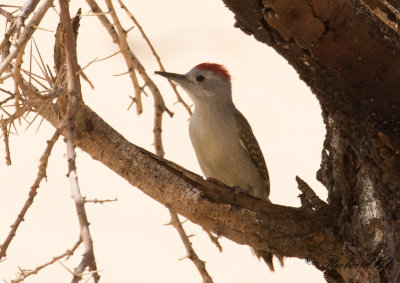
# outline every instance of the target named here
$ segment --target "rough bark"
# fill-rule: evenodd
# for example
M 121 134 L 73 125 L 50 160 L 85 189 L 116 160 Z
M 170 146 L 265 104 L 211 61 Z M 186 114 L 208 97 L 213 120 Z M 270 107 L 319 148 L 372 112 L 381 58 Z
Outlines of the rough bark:
M 98 160 L 132 184 L 170 209 L 182 215 L 210 231 L 239 243 L 291 257 L 308 258 L 317 266 L 324 266 L 328 264 L 327 257 L 332 256 L 343 259 L 345 255 L 342 251 L 342 240 L 334 231 L 331 221 L 330 211 L 323 207 L 318 212 L 272 204 L 242 193 L 236 194 L 230 188 L 218 183 L 210 182 L 170 161 L 161 158 L 129 142 L 104 121 L 86 105 L 79 103 L 76 110 L 75 144 L 90 155 L 93 159 Z M 41 115 L 56 127 L 63 114 L 61 108 L 51 103 L 47 108 L 42 108 Z
M 236 26 L 257 39 L 271 46 L 290 63 L 309 86 L 320 102 L 327 131 L 318 178 L 329 191 L 329 207 L 333 213 L 335 232 L 342 237 L 347 258 L 358 264 L 375 263 L 351 273 L 349 266 L 338 266 L 326 272 L 328 282 L 400 282 L 400 189 L 400 134 L 400 97 L 397 92 L 400 72 L 399 41 L 399 30 L 397 26 L 400 20 L 396 7 L 400 7 L 399 1 L 359 0 L 249 0 L 245 1 L 223 0 L 227 7 L 232 10 L 237 21 Z

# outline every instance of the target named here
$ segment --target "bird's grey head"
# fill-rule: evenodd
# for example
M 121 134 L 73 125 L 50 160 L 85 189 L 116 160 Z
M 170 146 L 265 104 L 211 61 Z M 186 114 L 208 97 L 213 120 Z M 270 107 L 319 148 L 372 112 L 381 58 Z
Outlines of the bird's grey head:
M 206 106 L 217 106 L 217 107 L 232 103 L 231 88 L 231 77 L 228 71 L 223 65 L 212 63 L 203 63 L 196 66 L 184 75 L 166 72 L 160 72 L 156 71 L 155 73 L 172 80 L 182 87 L 189 95 L 197 107 Z

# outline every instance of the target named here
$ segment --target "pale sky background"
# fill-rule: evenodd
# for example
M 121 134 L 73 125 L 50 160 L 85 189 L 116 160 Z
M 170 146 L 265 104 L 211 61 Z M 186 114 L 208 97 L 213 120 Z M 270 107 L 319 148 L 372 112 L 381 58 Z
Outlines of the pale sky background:
M 319 167 L 323 139 L 325 131 L 318 102 L 307 86 L 301 81 L 293 68 L 271 48 L 233 27 L 234 17 L 221 0 L 188 1 L 184 0 L 148 1 L 125 1 L 144 29 L 161 57 L 167 71 L 185 73 L 198 63 L 213 62 L 225 65 L 232 75 L 234 100 L 237 107 L 249 121 L 265 156 L 271 180 L 271 200 L 275 203 L 291 206 L 300 206 L 295 176 L 299 176 L 309 183 L 322 198 L 326 199 L 326 191 L 314 177 Z M 117 202 L 105 204 L 86 204 L 97 262 L 102 282 L 202 282 L 201 278 L 190 259 L 180 260 L 186 253 L 176 231 L 170 226 L 162 226 L 169 221 L 169 214 L 166 208 L 78 149 L 77 167 L 82 194 L 89 199 L 118 199 Z M 66 173 L 65 143 L 60 139 L 53 150 L 47 171 L 48 181 L 42 183 L 37 196 L 9 249 L 7 259 L 0 263 L 0 279 L 10 280 L 15 278 L 18 268 L 31 269 L 72 247 L 78 238 L 79 227 Z M 113 77 L 127 70 L 123 57 L 119 55 L 88 67 L 85 72 L 95 86 L 94 91 L 82 81 L 84 101 L 107 122 L 134 144 L 153 151 L 153 97 L 143 97 L 144 113 L 138 117 L 134 107 L 127 111 L 130 100 L 128 96 L 134 93 L 128 75 Z M 276 273 L 271 273 L 263 262 L 258 262 L 247 246 L 241 246 L 221 237 L 224 252 L 220 253 L 199 226 L 188 222 L 183 225 L 188 234 L 195 234 L 191 241 L 200 258 L 207 262 L 206 266 L 215 283 L 264 282 L 324 282 L 322 273 L 300 259 L 286 259 L 283 270 L 276 261 Z M 39 160 L 54 129 L 45 121 L 36 134 L 40 116 L 28 130 L 26 122 L 18 127 L 19 134 L 10 138 L 12 166 L 7 168 L 4 161 L 4 143 L 0 143 L 1 162 L 0 167 L 1 188 L 0 195 L 0 242 L 4 241 L 9 229 L 25 201 L 36 176 Z M 152 73 L 160 69 L 136 27 L 128 33 L 130 46 L 161 90 L 167 105 L 175 114 L 172 119 L 166 114 L 163 121 L 163 136 L 166 158 L 201 174 L 188 134 L 188 114 L 181 105 L 175 104 L 176 98 L 166 80 Z M 95 16 L 83 16 L 79 32 L 78 53 L 80 66 L 84 66 L 96 57 L 103 58 L 118 50 Z M 25 282 L 69 282 L 72 276 L 58 262 L 29 278 Z M 38 30 L 34 36 L 47 63 L 52 66 L 54 33 Z M 40 26 L 55 31 L 59 16 L 51 9 Z M 72 4 L 72 15 L 82 6 L 83 14 L 90 12 L 86 2 L 74 0 Z M 63 263 L 73 270 L 81 259 L 82 248 L 73 259 Z M 123 13 L 117 9 L 127 28 L 132 26 Z M 0 1 L 9 4 L 18 5 L 25 1 Z M 4 30 L 5 19 L 0 17 L 0 31 Z M 189 98 L 181 91 L 185 99 L 190 102 Z

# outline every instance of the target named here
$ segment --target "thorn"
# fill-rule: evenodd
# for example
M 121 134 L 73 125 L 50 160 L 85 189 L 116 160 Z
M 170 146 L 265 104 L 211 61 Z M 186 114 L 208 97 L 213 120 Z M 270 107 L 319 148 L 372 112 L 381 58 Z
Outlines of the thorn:
M 189 254 L 188 256 L 187 254 L 186 256 L 178 259 L 179 261 L 190 258 Z

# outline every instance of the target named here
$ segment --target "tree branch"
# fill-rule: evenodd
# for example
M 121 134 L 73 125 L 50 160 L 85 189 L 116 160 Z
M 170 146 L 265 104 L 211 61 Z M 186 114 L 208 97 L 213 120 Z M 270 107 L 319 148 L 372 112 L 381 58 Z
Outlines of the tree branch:
M 199 176 L 169 161 L 163 159 L 141 148 L 130 143 L 89 108 L 81 103 L 76 104 L 77 115 L 75 144 L 89 154 L 93 159 L 98 160 L 132 184 L 154 199 L 193 222 L 218 235 L 226 237 L 240 244 L 244 244 L 260 249 L 276 252 L 285 256 L 304 258 L 309 255 L 315 255 L 315 264 L 325 265 L 328 255 L 335 255 L 339 258 L 343 258 L 342 243 L 331 227 L 332 221 L 329 217 L 316 215 L 311 216 L 300 209 L 267 203 L 248 195 L 242 194 L 236 195 L 230 188 L 204 180 Z M 49 107 L 41 112 L 44 118 L 53 124 L 59 120 L 58 115 Z
M 30 21 L 26 26 L 24 30 L 16 42 L 16 46 L 0 64 L 0 77 L 4 71 L 5 71 L 9 64 L 17 55 L 20 51 L 24 49 L 26 44 L 39 25 L 42 19 L 47 11 L 53 4 L 53 0 L 48 0 L 41 5 L 35 13 Z
M 87 266 L 91 272 L 93 271 L 92 275 L 94 282 L 98 282 L 100 277 L 97 271 L 97 266 L 94 253 L 93 242 L 90 234 L 89 223 L 84 205 L 85 201 L 81 194 L 77 178 L 75 144 L 75 137 L 77 105 L 82 98 L 81 89 L 78 72 L 79 68 L 77 61 L 75 36 L 72 27 L 72 22 L 70 17 L 68 0 L 59 0 L 60 4 L 60 16 L 64 34 L 65 54 L 65 58 L 67 70 L 67 81 L 68 97 L 67 110 L 65 115 L 66 127 L 65 135 L 67 140 L 68 175 L 71 187 L 71 191 L 75 204 L 80 226 L 80 237 L 84 245 L 84 253 L 81 262 L 75 270 L 75 274 L 71 282 L 79 282 L 83 273 Z
M 35 197 L 40 184 L 43 179 L 46 178 L 46 171 L 48 160 L 52 150 L 55 143 L 58 139 L 60 135 L 63 128 L 63 123 L 56 126 L 56 130 L 51 139 L 47 142 L 47 146 L 43 154 L 40 159 L 40 163 L 38 173 L 34 183 L 30 189 L 28 198 L 25 203 L 17 217 L 14 223 L 11 227 L 11 229 L 6 238 L 0 247 L 0 259 L 6 256 L 6 253 L 9 245 L 14 237 L 19 226 L 23 220 L 28 210 L 33 203 Z

